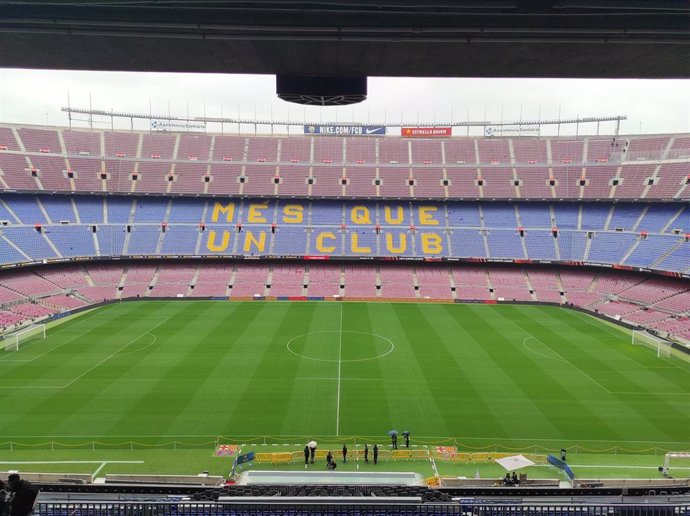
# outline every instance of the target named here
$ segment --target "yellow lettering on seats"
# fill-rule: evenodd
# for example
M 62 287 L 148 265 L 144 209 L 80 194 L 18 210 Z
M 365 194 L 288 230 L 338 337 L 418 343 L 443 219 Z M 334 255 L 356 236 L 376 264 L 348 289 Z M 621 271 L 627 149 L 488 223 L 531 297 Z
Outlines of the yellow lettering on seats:
M 371 224 L 370 214 L 368 208 L 364 206 L 354 206 L 351 210 L 351 219 L 353 223 L 358 224 Z
M 285 205 L 283 208 L 283 222 L 291 224 L 298 224 L 303 222 L 303 206 L 291 204 L 292 205 Z
M 216 238 L 216 231 L 210 230 L 207 242 L 207 250 L 214 252 L 222 252 L 226 250 L 229 244 L 230 238 L 230 231 L 223 231 L 222 241 L 220 245 L 216 244 L 215 240 Z
M 336 240 L 336 236 L 331 232 L 324 232 L 318 234 L 316 238 L 316 248 L 319 252 L 326 253 L 331 253 L 335 251 L 335 245 L 329 246 L 324 245 L 324 240 L 327 239 L 332 240 Z
M 404 221 L 404 210 L 402 206 L 396 206 L 396 215 L 394 219 L 391 213 L 391 207 L 387 205 L 384 208 L 384 219 L 388 224 L 401 225 Z
M 259 239 L 255 238 L 251 231 L 245 231 L 245 238 L 243 248 L 243 252 L 250 252 L 253 244 L 255 246 L 258 252 L 263 252 L 265 248 L 266 238 L 266 231 L 259 232 Z
M 437 211 L 437 207 L 433 206 L 419 206 L 419 225 L 439 225 L 439 221 L 433 218 L 433 214 Z
M 250 204 L 247 218 L 247 222 L 252 223 L 263 223 L 267 222 L 263 214 L 260 210 L 267 209 L 268 205 L 264 203 L 262 204 Z
M 224 205 L 219 202 L 215 202 L 213 207 L 212 216 L 212 222 L 217 222 L 221 213 L 226 216 L 226 221 L 229 223 L 233 221 L 235 204 L 231 203 Z
M 358 241 L 358 233 L 352 233 L 351 238 L 351 249 L 353 253 L 367 254 L 371 253 L 371 248 L 367 247 L 360 247 Z
M 422 249 L 424 254 L 441 254 L 443 251 L 442 238 L 440 235 L 433 233 L 421 233 L 421 239 Z
M 393 238 L 394 234 L 390 233 L 385 234 L 385 239 L 386 249 L 391 253 L 396 254 L 400 254 L 406 251 L 406 240 L 407 235 L 403 233 L 398 233 L 399 241 L 398 246 L 394 245 Z

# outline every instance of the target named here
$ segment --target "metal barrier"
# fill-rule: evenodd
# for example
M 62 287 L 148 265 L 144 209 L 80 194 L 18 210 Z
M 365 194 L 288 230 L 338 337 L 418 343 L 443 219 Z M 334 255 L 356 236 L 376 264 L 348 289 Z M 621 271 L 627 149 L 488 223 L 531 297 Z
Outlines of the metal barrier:
M 338 502 L 316 500 L 308 503 L 293 503 L 276 501 L 225 503 L 197 503 L 191 502 L 169 503 L 106 502 L 38 503 L 35 513 L 39 516 L 246 516 L 252 515 L 265 516 L 285 516 L 312 515 L 335 516 L 414 516 L 455 516 L 663 516 L 690 516 L 690 504 L 657 504 L 641 505 L 619 504 L 535 504 L 523 505 L 519 504 L 455 503 L 447 504 L 425 503 L 394 503 L 382 501 L 378 503 L 353 499 Z

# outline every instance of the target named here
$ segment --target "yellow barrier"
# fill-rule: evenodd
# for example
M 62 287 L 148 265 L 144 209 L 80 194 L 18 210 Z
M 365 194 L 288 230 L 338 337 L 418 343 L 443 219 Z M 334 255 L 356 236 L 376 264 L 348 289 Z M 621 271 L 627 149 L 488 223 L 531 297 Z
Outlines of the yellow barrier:
M 548 464 L 547 457 L 547 455 L 539 454 L 525 454 L 524 456 L 528 459 L 539 465 L 544 465 Z
M 292 460 L 292 453 L 273 453 L 273 464 L 283 464 L 290 463 Z
M 436 476 L 432 477 L 429 477 L 425 479 L 427 486 L 432 487 L 438 487 L 442 484 L 441 483 L 440 477 Z
M 442 453 L 434 452 L 433 455 L 437 460 L 444 460 L 463 463 L 481 463 L 492 462 L 498 459 L 514 455 L 514 453 L 500 452 L 485 453 L 483 452 L 469 452 L 447 453 Z M 533 461 L 536 464 L 547 464 L 547 456 L 540 454 L 524 454 L 526 458 Z
M 256 453 L 255 456 L 255 461 L 258 463 L 273 463 L 273 453 Z

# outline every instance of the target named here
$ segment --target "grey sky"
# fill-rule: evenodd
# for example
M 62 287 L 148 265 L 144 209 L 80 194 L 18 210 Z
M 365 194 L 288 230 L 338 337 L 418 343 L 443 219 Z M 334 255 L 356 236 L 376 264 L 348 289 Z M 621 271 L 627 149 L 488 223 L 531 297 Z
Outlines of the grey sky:
M 90 95 L 94 109 L 149 113 L 149 105 L 154 113 L 167 114 L 169 105 L 171 115 L 203 115 L 214 116 L 236 116 L 238 111 L 243 118 L 273 119 L 299 121 L 384 122 L 394 125 L 402 120 L 413 123 L 458 121 L 473 120 L 507 121 L 520 119 L 557 118 L 560 109 L 561 117 L 627 115 L 629 119 L 621 124 L 622 134 L 681 132 L 690 132 L 690 80 L 594 80 L 369 78 L 369 100 L 353 107 L 331 108 L 306 108 L 281 101 L 275 97 L 275 78 L 269 76 L 52 71 L 0 69 L 0 122 L 46 125 L 67 125 L 67 116 L 59 110 L 67 101 L 69 91 L 72 107 L 88 107 Z M 593 133 L 597 127 L 589 125 L 580 132 Z M 611 125 L 601 131 L 611 133 Z M 560 134 L 568 134 L 570 130 L 562 129 Z M 541 134 L 553 134 L 547 129 Z M 137 128 L 146 129 L 141 123 Z

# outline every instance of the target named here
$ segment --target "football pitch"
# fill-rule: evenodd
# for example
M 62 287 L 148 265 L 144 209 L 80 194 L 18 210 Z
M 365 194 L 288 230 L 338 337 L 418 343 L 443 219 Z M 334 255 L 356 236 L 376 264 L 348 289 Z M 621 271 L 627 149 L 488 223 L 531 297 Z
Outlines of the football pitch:
M 147 301 L 111 304 L 48 328 L 47 338 L 29 340 L 17 351 L 0 351 L 0 441 L 18 446 L 82 446 L 89 442 L 120 448 L 178 442 L 183 446 L 211 447 L 213 442 L 244 443 L 303 443 L 311 437 L 326 442 L 387 442 L 390 429 L 412 432 L 412 443 L 457 445 L 462 451 L 482 449 L 540 451 L 577 447 L 583 452 L 659 453 L 690 448 L 690 364 L 678 358 L 658 358 L 650 348 L 632 345 L 628 333 L 580 312 L 547 306 L 329 302 L 297 302 Z

